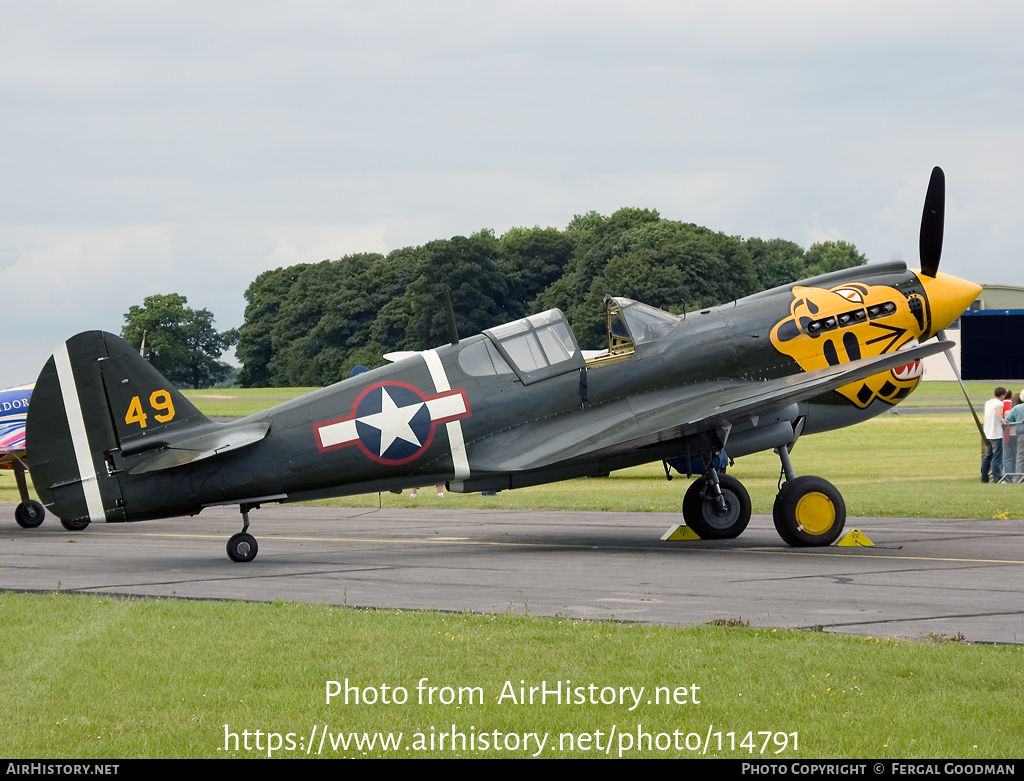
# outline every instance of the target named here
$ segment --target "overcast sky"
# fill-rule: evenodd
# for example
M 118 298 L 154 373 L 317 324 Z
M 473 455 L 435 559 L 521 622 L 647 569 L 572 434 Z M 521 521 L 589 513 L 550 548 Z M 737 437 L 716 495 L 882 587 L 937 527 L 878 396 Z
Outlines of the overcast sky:
M 873 262 L 902 259 L 915 267 L 921 208 L 931 166 L 942 165 L 947 175 L 946 240 L 941 270 L 981 282 L 1024 283 L 1020 246 L 1024 224 L 1024 4 L 1017 2 L 808 1 L 740 2 L 339 2 L 12 2 L 0 6 L 0 278 L 6 318 L 0 387 L 31 382 L 58 343 L 82 329 L 120 330 L 126 310 L 150 294 L 177 292 L 214 313 L 219 329 L 242 324 L 245 288 L 261 270 L 364 251 L 384 251 L 491 228 L 499 234 L 515 225 L 564 227 L 574 214 L 636 206 L 734 235 L 789 238 L 805 247 L 823 238 L 852 241 Z

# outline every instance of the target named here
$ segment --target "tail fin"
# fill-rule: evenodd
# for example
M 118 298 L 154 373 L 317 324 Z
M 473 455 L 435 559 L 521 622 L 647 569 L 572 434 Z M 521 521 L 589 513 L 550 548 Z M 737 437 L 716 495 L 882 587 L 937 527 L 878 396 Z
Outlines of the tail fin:
M 31 399 L 26 426 L 27 458 L 36 490 L 45 505 L 61 518 L 67 520 L 116 521 L 128 520 L 120 479 L 125 455 L 164 447 L 172 440 L 213 425 L 130 345 L 110 334 L 92 330 L 71 338 L 54 353 L 42 370 Z

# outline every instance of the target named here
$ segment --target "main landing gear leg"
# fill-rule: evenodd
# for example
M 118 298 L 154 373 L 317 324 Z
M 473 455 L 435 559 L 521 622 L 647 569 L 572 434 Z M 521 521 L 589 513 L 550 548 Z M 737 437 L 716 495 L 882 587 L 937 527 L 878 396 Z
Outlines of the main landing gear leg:
M 741 483 L 731 476 L 718 474 L 712 459 L 706 459 L 706 474 L 691 484 L 685 495 L 682 507 L 685 522 L 701 539 L 726 539 L 738 537 L 748 525 L 751 515 L 751 503 L 749 495 Z
M 841 535 L 846 519 L 846 510 L 844 501 L 839 491 L 830 483 L 822 478 L 810 476 L 795 477 L 787 446 L 782 446 L 776 450 L 780 458 L 786 478 L 779 491 L 773 507 L 773 518 L 776 529 L 783 541 L 794 547 L 824 546 L 831 545 Z
M 228 557 L 235 562 L 250 562 L 257 556 L 258 546 L 256 539 L 247 532 L 249 525 L 249 510 L 259 508 L 258 504 L 251 505 L 242 503 L 239 508 L 243 519 L 243 528 L 242 532 L 235 534 L 228 540 L 226 548 Z
M 21 502 L 15 510 L 15 520 L 22 528 L 35 528 L 42 524 L 45 517 L 45 510 L 40 503 L 31 499 L 29 495 L 25 474 L 25 465 L 15 457 L 13 468 Z

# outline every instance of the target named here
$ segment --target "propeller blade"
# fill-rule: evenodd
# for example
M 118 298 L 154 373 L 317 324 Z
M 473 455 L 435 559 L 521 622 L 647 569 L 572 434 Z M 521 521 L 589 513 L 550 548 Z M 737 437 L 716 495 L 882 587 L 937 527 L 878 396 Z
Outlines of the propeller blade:
M 920 232 L 919 247 L 922 274 L 934 278 L 938 272 L 943 240 L 945 189 L 944 173 L 941 168 L 935 167 L 932 172 L 925 200 Z
M 956 377 L 962 389 L 967 404 L 971 411 L 982 439 L 986 440 L 983 425 L 979 417 L 974 408 L 953 357 L 951 350 L 944 350 L 945 354 Z M 937 341 L 944 342 L 949 341 L 944 331 L 939 331 L 937 335 Z

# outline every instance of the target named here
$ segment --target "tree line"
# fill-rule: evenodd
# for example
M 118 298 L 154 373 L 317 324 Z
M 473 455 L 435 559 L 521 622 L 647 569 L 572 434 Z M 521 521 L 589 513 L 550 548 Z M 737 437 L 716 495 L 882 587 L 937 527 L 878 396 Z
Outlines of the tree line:
M 463 336 L 552 307 L 563 309 L 583 348 L 601 348 L 604 339 L 603 302 L 605 294 L 632 298 L 675 313 L 716 305 L 812 275 L 866 263 L 854 245 L 841 241 L 816 243 L 807 250 L 788 240 L 742 239 L 689 223 L 666 219 L 651 209 L 623 208 L 607 217 L 593 212 L 575 216 L 565 229 L 515 227 L 498 237 L 490 230 L 395 250 L 387 254 L 363 253 L 263 272 L 247 287 L 244 325 L 225 336 L 237 339 L 238 383 L 246 387 L 327 385 L 347 377 L 355 365 L 381 366 L 384 352 L 425 349 L 448 342 L 445 290 L 450 292 L 457 328 Z
M 187 307 L 187 298 L 178 293 L 145 297 L 142 307 L 134 304 L 124 316 L 125 323 L 120 336 L 130 344 L 139 346 L 140 352 L 154 367 L 177 387 L 203 388 L 224 381 L 234 373 L 233 367 L 219 359 L 223 352 L 237 341 L 238 329 L 219 332 L 213 327 L 214 317 L 206 308 L 198 310 Z

